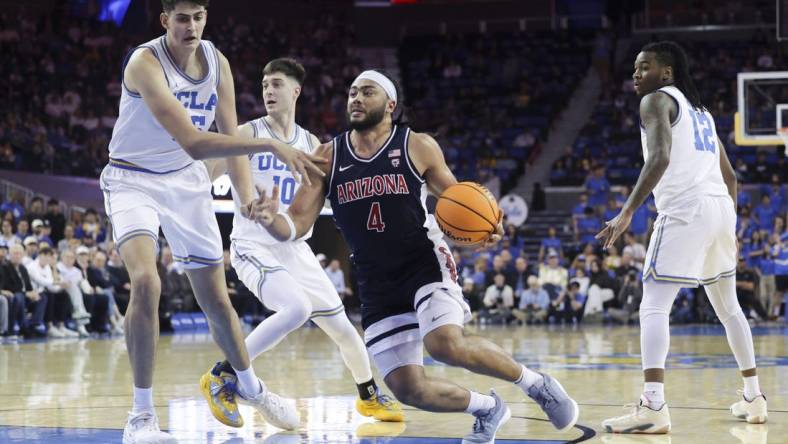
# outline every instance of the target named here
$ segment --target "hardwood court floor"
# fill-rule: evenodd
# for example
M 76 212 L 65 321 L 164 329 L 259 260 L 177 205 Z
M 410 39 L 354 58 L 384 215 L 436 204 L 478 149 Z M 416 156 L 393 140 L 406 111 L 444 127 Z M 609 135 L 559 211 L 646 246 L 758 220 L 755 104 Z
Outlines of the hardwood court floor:
M 512 408 L 513 418 L 498 433 L 499 442 L 540 443 L 580 442 L 677 444 L 690 443 L 788 443 L 788 327 L 755 328 L 755 346 L 762 386 L 769 399 L 770 414 L 768 425 L 748 425 L 731 417 L 726 408 L 736 400 L 740 379 L 721 327 L 673 327 L 666 389 L 674 425 L 671 435 L 646 437 L 609 435 L 599 431 L 601 419 L 622 413 L 622 404 L 636 402 L 641 386 L 638 329 L 625 327 L 609 328 L 589 326 L 575 329 L 568 327 L 488 327 L 477 332 L 491 338 L 521 361 L 556 376 L 581 405 L 580 421 L 574 429 L 560 434 L 547 424 L 541 411 L 513 385 L 428 361 L 427 371 L 485 393 L 493 386 Z M 406 424 L 375 423 L 353 411 L 355 388 L 334 344 L 317 328 L 301 328 L 254 363 L 257 372 L 274 392 L 297 398 L 303 426 L 296 432 L 286 434 L 268 425 L 242 405 L 246 425 L 241 429 L 227 428 L 213 419 L 198 390 L 197 379 L 220 355 L 208 334 L 184 334 L 161 337 L 155 376 L 155 402 L 161 425 L 184 443 L 294 443 L 305 442 L 360 443 L 454 443 L 472 428 L 472 418 L 465 414 L 433 414 L 406 408 Z M 131 394 L 130 372 L 123 339 L 86 340 L 64 340 L 0 345 L 0 443 L 36 442 L 79 443 L 120 443 Z

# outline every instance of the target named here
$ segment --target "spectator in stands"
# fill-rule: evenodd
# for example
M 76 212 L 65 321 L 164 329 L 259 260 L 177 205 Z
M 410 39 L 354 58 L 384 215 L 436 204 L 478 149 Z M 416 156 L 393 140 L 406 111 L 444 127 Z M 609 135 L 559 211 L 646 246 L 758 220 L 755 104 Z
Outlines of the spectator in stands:
M 585 181 L 584 188 L 589 195 L 588 204 L 596 209 L 601 214 L 607 200 L 607 196 L 610 190 L 610 185 L 605 176 L 605 168 L 601 164 L 594 167 L 592 174 L 589 175 Z
M 624 277 L 631 271 L 638 273 L 641 271 L 636 265 L 636 263 L 633 259 L 631 253 L 627 252 L 621 256 L 621 264 L 616 270 L 615 268 L 615 273 L 619 281 L 619 282 L 623 284 Z
M 634 233 L 630 231 L 625 234 L 625 243 L 626 245 L 623 250 L 623 254 L 625 255 L 629 254 L 635 266 L 642 270 L 643 269 L 646 253 L 646 249 L 643 244 L 639 243 Z
M 341 299 L 352 295 L 352 290 L 346 286 L 344 273 L 340 266 L 338 259 L 332 259 L 324 270 L 337 291 Z
M 24 199 L 24 195 L 20 192 L 16 192 L 10 200 L 3 202 L 0 206 L 0 212 L 5 213 L 10 211 L 13 216 L 15 221 L 17 222 L 21 220 L 25 213 Z
M 39 292 L 34 288 L 27 269 L 22 263 L 24 256 L 24 248 L 20 245 L 14 245 L 9 250 L 9 262 L 5 269 L 3 289 L 12 292 L 18 305 L 15 304 L 16 311 L 15 320 L 19 323 L 20 331 L 27 337 L 41 337 L 47 335 L 44 323 L 48 300 L 47 295 Z M 26 315 L 28 311 L 31 315 L 29 321 Z M 19 305 L 25 307 L 20 310 Z
M 494 275 L 493 284 L 486 288 L 483 302 L 486 312 L 486 316 L 490 319 L 492 323 L 501 323 L 506 324 L 513 318 L 512 311 L 514 308 L 514 295 L 512 287 L 505 283 L 505 277 L 503 273 L 498 273 Z
M 773 167 L 769 163 L 765 152 L 761 151 L 757 154 L 756 161 L 754 167 L 753 175 L 752 179 L 759 183 L 767 183 L 770 181 L 773 171 Z
M 7 253 L 7 248 L 4 244 L 0 246 L 0 337 L 10 337 L 14 329 L 14 309 L 13 305 L 15 301 L 14 298 L 14 294 L 7 290 L 3 289 L 5 278 L 4 274 L 5 262 L 5 257 Z
M 72 310 L 71 317 L 74 321 L 76 325 L 76 330 L 80 337 L 88 337 L 89 335 L 85 327 L 90 321 L 91 316 L 85 306 L 85 300 L 89 300 L 91 295 L 83 295 L 83 275 L 81 270 L 75 266 L 76 257 L 74 252 L 70 250 L 66 250 L 60 254 L 60 260 L 56 265 L 60 278 L 61 286 L 69 297 Z
M 760 301 L 755 296 L 755 282 L 756 276 L 754 271 L 748 267 L 744 256 L 739 256 L 736 274 L 736 284 L 738 300 L 742 308 L 749 311 L 749 316 L 752 320 L 757 313 L 758 320 L 766 320 L 769 316 Z
M 538 260 L 539 264 L 543 264 L 546 257 L 545 255 L 551 250 L 557 253 L 561 261 L 563 261 L 563 249 L 561 240 L 557 236 L 556 229 L 553 225 L 548 228 L 548 233 L 547 237 L 542 239 L 540 249 L 538 255 Z
M 513 312 L 516 318 L 528 325 L 535 323 L 541 324 L 546 320 L 550 303 L 550 298 L 546 291 L 539 286 L 539 281 L 537 277 L 532 275 L 528 277 L 528 288 L 520 293 L 519 300 L 518 309 Z
M 54 248 L 54 243 L 49 235 L 51 231 L 48 221 L 43 221 L 40 219 L 34 219 L 31 225 L 33 230 L 33 235 L 38 240 L 39 245 L 43 243 L 47 244 L 50 248 Z
M 62 238 L 58 242 L 57 247 L 58 251 L 63 251 L 67 249 L 76 249 L 76 247 L 82 243 L 74 237 L 74 226 L 69 223 L 65 225 Z
M 51 229 L 51 237 L 54 242 L 59 242 L 64 236 L 64 229 L 66 224 L 65 217 L 62 213 L 59 201 L 53 198 L 47 202 L 47 212 L 44 216 L 44 220 L 48 222 Z
M 749 192 L 743 190 L 743 186 L 741 177 L 737 183 L 737 208 L 741 209 L 745 207 L 751 207 L 752 201 L 751 196 Z
M 195 298 L 187 276 L 183 267 L 178 262 L 174 262 L 172 252 L 169 246 L 161 247 L 160 260 L 164 274 L 162 284 L 162 299 L 160 305 L 166 307 L 164 311 L 178 311 L 191 312 L 195 310 L 196 306 Z M 163 297 L 165 293 L 171 297 L 168 298 Z
M 485 288 L 486 288 L 493 284 L 495 275 L 500 273 L 506 277 L 507 273 L 506 266 L 505 262 L 503 258 L 500 254 L 493 255 L 492 264 L 492 269 L 486 272 L 485 280 L 484 284 Z
M 77 225 L 75 232 L 75 237 L 82 240 L 88 246 L 87 238 L 93 241 L 93 246 L 104 241 L 106 236 L 105 228 L 99 223 L 98 215 L 95 209 L 90 208 L 85 211 L 84 219 L 81 224 Z
M 25 257 L 23 261 L 24 265 L 27 266 L 36 259 L 39 251 L 39 244 L 35 236 L 28 236 L 24 239 L 23 243 L 25 250 Z
M 32 227 L 33 221 L 37 220 L 42 220 L 44 217 L 44 209 L 43 200 L 40 196 L 36 196 L 31 199 L 28 209 L 25 215 L 25 218 Z M 32 228 L 35 229 L 35 227 Z
M 622 286 L 618 293 L 616 301 L 617 306 L 609 308 L 607 312 L 614 319 L 621 323 L 626 324 L 637 321 L 640 302 L 642 298 L 642 283 L 637 273 L 630 270 L 625 276 Z
M 596 259 L 590 262 L 590 274 L 586 305 L 584 312 L 586 315 L 600 313 L 608 307 L 616 305 L 615 296 L 615 291 L 618 287 L 616 280 L 610 274 L 600 259 Z
M 106 268 L 109 273 L 111 282 L 114 290 L 114 296 L 119 310 L 121 314 L 125 313 L 128 304 L 130 293 L 130 280 L 127 271 L 120 255 L 116 249 L 111 249 L 109 252 L 109 259 L 107 262 Z
M 757 230 L 758 228 L 756 223 L 751 216 L 751 211 L 749 207 L 745 207 L 740 210 L 739 218 L 737 216 L 737 226 L 736 231 L 738 239 L 747 240 L 751 239 L 752 232 Z
M 585 244 L 592 243 L 596 243 L 597 240 L 595 236 L 602 228 L 602 223 L 596 215 L 594 211 L 591 207 L 586 207 L 583 216 L 576 219 L 575 228 L 575 241 Z
M 745 241 L 741 248 L 741 253 L 745 258 L 746 263 L 749 268 L 758 269 L 761 263 L 761 260 L 765 253 L 763 236 L 762 231 L 753 231 L 749 240 Z
M 767 234 L 771 233 L 774 227 L 774 220 L 778 213 L 772 205 L 770 196 L 767 192 L 761 195 L 761 204 L 753 210 L 759 230 L 764 234 Z
M 124 323 L 124 319 L 120 312 L 118 305 L 115 298 L 115 291 L 111 275 L 107 267 L 107 257 L 105 253 L 101 251 L 97 251 L 94 255 L 90 266 L 87 271 L 87 275 L 88 283 L 98 292 L 103 293 L 107 296 L 109 304 L 108 311 L 108 315 L 111 328 L 110 333 L 114 335 L 123 335 L 124 331 L 123 327 Z
M 8 220 L 2 220 L 2 224 L 0 227 L 0 245 L 2 245 L 9 249 L 14 245 L 21 244 L 22 240 L 19 239 L 13 232 L 13 225 L 12 221 Z
M 113 305 L 112 299 L 113 295 L 111 291 L 106 291 L 102 288 L 91 284 L 89 279 L 90 267 L 90 249 L 85 246 L 81 246 L 76 249 L 76 266 L 80 270 L 82 278 L 81 287 L 86 303 L 87 308 L 91 315 L 91 325 L 94 332 L 105 333 L 109 331 L 108 327 L 110 318 L 113 313 L 111 309 Z
M 560 265 L 557 253 L 551 250 L 548 254 L 547 264 L 540 264 L 538 278 L 539 276 L 539 283 L 547 292 L 553 296 L 556 296 L 567 288 L 568 280 L 568 270 Z
M 487 265 L 487 260 L 483 257 L 478 257 L 474 264 L 474 270 L 471 279 L 473 280 L 475 285 L 479 288 L 486 288 Z
M 48 328 L 47 335 L 54 338 L 73 337 L 79 337 L 78 333 L 65 327 L 65 323 L 68 319 L 71 308 L 68 294 L 63 290 L 58 273 L 54 266 L 55 262 L 54 251 L 46 247 L 40 250 L 36 260 L 32 261 L 27 267 L 34 289 L 40 293 L 46 294 L 48 302 L 46 319 Z
M 514 291 L 515 299 L 519 300 L 521 293 L 528 288 L 528 279 L 536 274 L 533 271 L 529 266 L 527 258 L 528 257 L 522 256 L 515 259 L 515 269 L 511 276 L 511 285 Z
M 571 282 L 565 290 L 557 297 L 551 303 L 548 316 L 557 320 L 579 322 L 582 318 L 584 297 L 579 292 L 580 286 L 578 282 Z
M 473 316 L 471 322 L 475 322 L 478 318 L 478 314 L 483 305 L 482 300 L 482 296 L 480 293 L 479 289 L 471 278 L 465 278 L 462 282 L 462 289 L 463 297 L 467 300 Z
M 764 249 L 759 268 L 760 274 L 758 281 L 758 292 L 759 298 L 763 306 L 767 308 L 768 320 L 776 320 L 779 315 L 779 310 L 782 303 L 782 295 L 777 292 L 775 272 L 775 260 L 779 252 L 779 248 L 780 236 L 772 233 L 764 244 Z
M 28 221 L 24 219 L 18 220 L 16 235 L 20 241 L 24 242 L 25 239 L 31 235 Z
M 610 270 L 614 270 L 620 267 L 621 263 L 621 256 L 619 256 L 617 247 L 614 244 L 607 249 L 606 255 L 604 259 L 604 265 L 606 269 Z
M 584 192 L 579 195 L 579 200 L 577 205 L 575 205 L 572 211 L 572 218 L 574 222 L 579 218 L 584 216 L 586 208 L 590 207 L 589 200 L 588 192 Z

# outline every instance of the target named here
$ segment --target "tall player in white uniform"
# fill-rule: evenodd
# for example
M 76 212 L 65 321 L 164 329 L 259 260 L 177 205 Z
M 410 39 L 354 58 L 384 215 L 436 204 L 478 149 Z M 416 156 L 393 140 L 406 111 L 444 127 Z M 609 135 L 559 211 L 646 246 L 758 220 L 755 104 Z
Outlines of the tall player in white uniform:
M 177 260 L 184 264 L 198 302 L 206 314 L 214 339 L 237 371 L 241 396 L 247 398 L 269 421 L 279 426 L 297 423 L 297 415 L 294 408 L 267 391 L 251 367 L 239 323 L 228 297 L 222 267 L 222 244 L 217 224 L 211 208 L 210 181 L 203 163 L 193 159 L 236 156 L 228 160 L 228 168 L 242 202 L 251 202 L 254 197 L 247 154 L 265 151 L 273 152 L 287 165 L 304 177 L 307 168 L 319 169 L 311 162 L 317 159 L 273 139 L 250 140 L 236 136 L 237 125 L 232 74 L 227 60 L 207 41 L 201 41 L 209 0 L 162 0 L 163 12 L 159 18 L 167 33 L 132 50 L 124 67 L 123 88 L 118 117 L 110 144 L 110 162 L 100 177 L 106 209 L 112 223 L 114 239 L 130 275 L 131 297 L 125 320 L 126 341 L 133 373 L 133 408 L 124 431 L 124 443 L 173 442 L 173 437 L 159 430 L 152 399 L 152 378 L 158 330 L 158 306 L 160 283 L 156 269 L 158 232 L 161 227 Z M 243 423 L 235 402 L 234 391 L 224 389 L 220 379 L 208 374 L 201 379 L 201 386 L 215 417 L 226 424 L 240 427 Z M 214 120 L 222 135 L 208 132 Z
M 245 341 L 249 355 L 252 360 L 278 343 L 288 334 L 311 319 L 336 343 L 357 385 L 359 396 L 356 403 L 357 410 L 363 415 L 386 421 L 404 421 L 401 407 L 380 392 L 372 376 L 369 359 L 363 341 L 345 314 L 343 303 L 306 241 L 311 236 L 312 230 L 300 238 L 292 241 L 278 241 L 261 226 L 241 214 L 241 202 L 233 187 L 235 207 L 234 222 L 232 234 L 232 264 L 244 284 L 270 309 L 277 312 L 258 325 Z M 296 102 L 301 92 L 306 73 L 303 66 L 290 57 L 271 60 L 263 69 L 262 90 L 267 115 L 239 126 L 239 135 L 253 139 L 274 138 L 310 154 L 320 143 L 317 137 L 295 123 Z M 299 187 L 286 165 L 279 162 L 271 153 L 259 153 L 250 157 L 253 182 L 264 189 L 277 189 L 281 207 L 287 209 Z M 216 365 L 213 371 L 215 375 L 232 379 L 228 374 L 234 373 L 229 363 L 225 361 Z M 225 160 L 207 161 L 213 177 L 225 171 Z
M 671 41 L 647 44 L 637 56 L 633 77 L 637 94 L 641 96 L 640 109 L 642 146 L 645 162 L 638 181 L 619 215 L 609 221 L 597 237 L 605 240 L 605 248 L 610 247 L 629 225 L 633 213 L 653 190 L 659 214 L 649 245 L 643 275 L 643 297 L 640 307 L 641 349 L 645 383 L 640 401 L 630 414 L 606 420 L 602 425 L 606 431 L 618 433 L 667 433 L 672 428 L 664 394 L 664 374 L 669 345 L 669 313 L 680 288 L 703 285 L 714 310 L 725 328 L 729 344 L 741 371 L 744 383 L 743 399 L 730 407 L 733 415 L 750 423 L 761 423 L 767 420 L 766 401 L 758 385 L 751 331 L 737 300 L 735 281 L 737 250 L 735 228 L 736 177 L 722 143 L 717 136 L 713 118 L 702 104 L 689 72 L 687 56 L 680 46 Z

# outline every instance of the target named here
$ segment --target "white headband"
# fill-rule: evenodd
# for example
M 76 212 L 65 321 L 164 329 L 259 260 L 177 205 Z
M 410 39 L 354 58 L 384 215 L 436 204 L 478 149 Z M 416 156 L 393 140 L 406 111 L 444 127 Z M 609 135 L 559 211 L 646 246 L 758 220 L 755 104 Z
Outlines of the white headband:
M 388 97 L 396 103 L 398 100 L 395 86 L 386 76 L 376 71 L 372 70 L 366 70 L 357 76 L 353 83 L 354 84 L 359 80 L 364 79 L 372 81 L 378 84 L 386 93 Z

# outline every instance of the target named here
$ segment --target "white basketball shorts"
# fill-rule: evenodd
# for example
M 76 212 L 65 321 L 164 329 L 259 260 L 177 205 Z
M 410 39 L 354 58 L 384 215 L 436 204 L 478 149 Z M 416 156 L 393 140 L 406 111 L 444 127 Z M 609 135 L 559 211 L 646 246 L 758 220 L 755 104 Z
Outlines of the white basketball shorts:
M 128 240 L 138 236 L 148 236 L 157 244 L 160 226 L 172 250 L 174 260 L 183 263 L 186 268 L 197 268 L 223 264 L 222 241 L 215 215 L 212 208 L 211 183 L 203 162 L 195 162 L 182 169 L 166 173 L 157 173 L 126 163 L 111 161 L 101 174 L 100 185 L 104 194 L 105 210 L 111 221 L 117 250 Z
M 312 305 L 312 317 L 333 316 L 344 312 L 344 306 L 335 289 L 310 247 L 305 241 L 284 242 L 267 246 L 248 242 L 234 241 L 231 250 L 231 262 L 240 279 L 262 302 L 269 309 L 277 311 L 283 307 L 293 303 L 293 289 L 300 289 Z
M 684 284 L 688 287 L 711 284 L 721 279 L 736 276 L 737 250 L 735 229 L 736 223 L 735 209 L 729 196 L 703 196 L 699 201 L 697 210 L 689 222 L 684 221 L 662 214 L 656 220 L 646 256 L 643 277 L 644 282 L 650 279 L 659 282 L 670 282 Z

